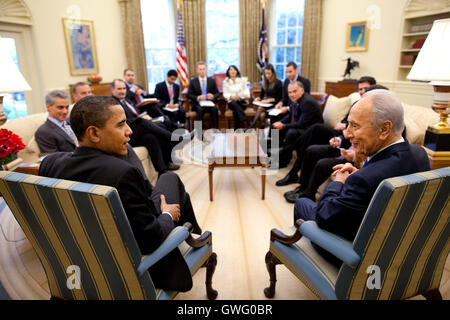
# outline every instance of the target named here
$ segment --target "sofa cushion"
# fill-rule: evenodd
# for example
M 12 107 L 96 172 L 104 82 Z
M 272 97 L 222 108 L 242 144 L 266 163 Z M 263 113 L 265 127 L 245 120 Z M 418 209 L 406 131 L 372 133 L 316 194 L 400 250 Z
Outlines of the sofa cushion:
M 430 108 L 428 108 L 402 103 L 404 111 L 404 119 L 406 130 L 406 137 L 409 143 L 423 145 L 425 132 L 428 126 L 433 125 L 439 122 L 439 115 Z
M 349 111 L 351 104 L 351 100 L 350 96 L 342 97 L 343 98 L 338 98 L 332 95 L 330 95 L 327 100 L 324 110 L 323 114 L 324 122 L 327 126 L 334 127 L 338 123 L 342 121 Z

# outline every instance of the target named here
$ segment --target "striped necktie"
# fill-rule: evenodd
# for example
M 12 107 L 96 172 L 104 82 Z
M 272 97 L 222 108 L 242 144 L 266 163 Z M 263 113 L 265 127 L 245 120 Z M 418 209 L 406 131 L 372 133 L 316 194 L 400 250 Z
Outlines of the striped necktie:
M 78 143 L 78 142 L 77 138 L 70 126 L 66 121 L 64 121 L 63 126 L 63 128 L 68 135 L 73 141 L 76 146 L 80 145 Z

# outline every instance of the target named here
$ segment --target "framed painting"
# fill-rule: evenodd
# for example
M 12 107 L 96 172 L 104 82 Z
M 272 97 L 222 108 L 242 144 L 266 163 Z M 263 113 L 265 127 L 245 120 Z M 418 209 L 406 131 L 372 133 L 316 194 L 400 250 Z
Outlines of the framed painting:
M 368 51 L 368 46 L 369 30 L 367 27 L 367 21 L 363 21 L 361 22 L 347 23 L 346 49 L 347 52 L 358 51 Z
M 98 65 L 96 48 L 95 43 L 95 37 L 93 25 L 93 21 L 80 20 L 76 20 L 63 18 L 63 25 L 66 45 L 71 75 L 85 75 L 98 73 Z

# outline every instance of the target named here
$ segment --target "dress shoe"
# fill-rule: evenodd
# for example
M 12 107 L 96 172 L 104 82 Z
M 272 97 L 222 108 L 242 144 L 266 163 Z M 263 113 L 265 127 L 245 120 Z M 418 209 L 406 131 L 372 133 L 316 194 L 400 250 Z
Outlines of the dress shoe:
M 294 175 L 287 174 L 285 177 L 277 181 L 276 182 L 276 186 L 284 186 L 295 183 L 298 181 L 298 176 L 296 175 L 292 176 Z
M 169 162 L 167 166 L 167 170 L 174 171 L 179 169 L 180 167 L 180 166 L 173 163 L 174 162 Z
M 285 199 L 288 195 L 296 194 L 300 194 L 298 193 L 302 192 L 301 185 L 295 188 L 295 189 L 284 193 L 284 194 Z

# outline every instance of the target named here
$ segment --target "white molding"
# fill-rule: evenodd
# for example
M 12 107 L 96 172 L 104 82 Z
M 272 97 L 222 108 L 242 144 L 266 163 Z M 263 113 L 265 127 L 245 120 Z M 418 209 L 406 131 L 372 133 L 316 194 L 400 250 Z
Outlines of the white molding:
M 21 0 L 2 0 L 0 3 L 0 22 L 11 23 L 15 24 L 28 25 L 32 25 L 32 16 L 28 8 L 25 3 Z

